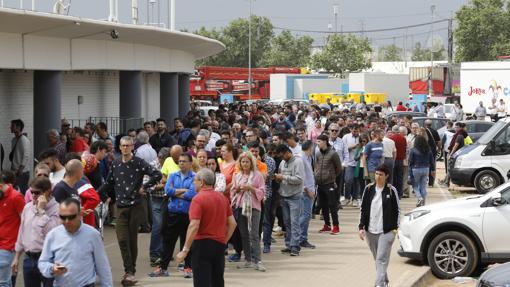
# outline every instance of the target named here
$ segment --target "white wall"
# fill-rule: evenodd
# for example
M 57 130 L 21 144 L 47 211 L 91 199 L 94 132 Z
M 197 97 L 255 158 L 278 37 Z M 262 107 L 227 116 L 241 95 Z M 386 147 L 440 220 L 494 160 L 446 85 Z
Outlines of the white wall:
M 349 76 L 349 87 L 350 91 L 358 91 L 368 93 L 386 93 L 386 99 L 391 101 L 393 105 L 399 101 L 404 101 L 408 100 L 409 88 L 409 79 L 407 74 L 397 74 L 375 73 L 351 73 Z
M 143 73 L 142 102 L 142 116 L 146 120 L 156 120 L 160 115 L 160 77 L 159 73 Z
M 271 100 L 282 99 L 286 99 L 287 97 L 287 75 L 283 74 L 271 74 L 270 77 L 270 94 Z
M 32 151 L 33 149 L 33 90 L 33 73 L 30 71 L 14 70 L 0 70 L 0 142 L 3 146 L 5 151 L 4 168 L 10 168 L 10 163 L 8 159 L 8 155 L 11 149 L 11 140 L 13 136 L 10 132 L 10 121 L 18 118 L 24 121 L 25 127 L 23 132 L 27 134 L 32 143 Z
M 332 79 L 296 79 L 294 82 L 294 99 L 303 99 L 305 93 L 340 93 L 342 90 L 342 84 L 348 82 L 348 80 L 344 79 L 330 78 Z

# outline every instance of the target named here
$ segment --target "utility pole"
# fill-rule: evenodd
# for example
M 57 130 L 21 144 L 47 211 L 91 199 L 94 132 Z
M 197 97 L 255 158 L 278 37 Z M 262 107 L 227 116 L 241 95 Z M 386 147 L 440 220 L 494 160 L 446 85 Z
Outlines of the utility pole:
M 403 41 L 403 48 L 404 60 L 405 66 L 407 69 L 407 32 L 408 32 L 406 27 L 404 34 Z
M 333 7 L 333 11 L 335 19 L 335 34 L 338 33 L 338 20 L 339 8 L 338 4 L 334 4 Z
M 434 23 L 433 25 L 434 19 L 434 14 L 436 7 L 435 5 L 431 5 L 431 28 L 430 55 L 430 68 L 429 87 L 429 96 L 432 97 L 434 93 L 433 88 L 433 53 L 434 47 L 433 31 Z
M 453 60 L 453 33 L 452 24 L 453 20 L 451 16 L 450 19 L 448 21 L 448 63 L 451 64 Z
M 361 28 L 361 36 L 364 37 L 364 20 L 362 19 L 360 20 Z
M 249 32 L 248 59 L 248 94 L 250 102 L 252 98 L 252 92 L 251 88 L 252 82 L 251 63 L 251 46 L 252 30 L 251 25 L 252 27 L 252 0 L 249 0 Z
M 169 0 L 169 20 L 168 26 L 171 31 L 175 31 L 175 14 L 176 16 L 175 9 L 175 0 Z

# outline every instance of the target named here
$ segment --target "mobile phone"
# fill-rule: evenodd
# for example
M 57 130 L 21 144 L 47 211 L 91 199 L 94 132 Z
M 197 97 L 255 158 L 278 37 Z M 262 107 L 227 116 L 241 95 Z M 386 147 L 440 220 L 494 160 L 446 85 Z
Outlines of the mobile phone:
M 56 268 L 60 270 L 64 270 L 67 268 L 64 266 L 57 266 Z

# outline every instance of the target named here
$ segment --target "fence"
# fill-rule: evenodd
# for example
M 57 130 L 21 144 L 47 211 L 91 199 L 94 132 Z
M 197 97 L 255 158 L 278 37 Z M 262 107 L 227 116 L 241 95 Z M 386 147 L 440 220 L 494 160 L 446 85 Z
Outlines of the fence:
M 96 124 L 100 122 L 104 122 L 107 127 L 109 135 L 115 136 L 119 134 L 126 134 L 129 129 L 137 129 L 143 127 L 144 118 L 132 118 L 122 119 L 118 117 L 90 117 L 87 119 L 65 119 L 70 123 L 71 127 L 79 126 L 83 128 L 86 123 L 91 123 Z

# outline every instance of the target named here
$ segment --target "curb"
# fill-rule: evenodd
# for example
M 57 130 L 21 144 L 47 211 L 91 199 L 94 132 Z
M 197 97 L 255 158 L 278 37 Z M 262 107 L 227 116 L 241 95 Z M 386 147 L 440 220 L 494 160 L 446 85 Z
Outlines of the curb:
M 429 276 L 433 276 L 431 271 L 430 267 L 427 267 L 427 271 L 422 274 L 415 282 L 410 285 L 410 287 L 425 287 L 429 286 L 428 281 L 427 283 L 427 278 L 429 278 Z

